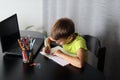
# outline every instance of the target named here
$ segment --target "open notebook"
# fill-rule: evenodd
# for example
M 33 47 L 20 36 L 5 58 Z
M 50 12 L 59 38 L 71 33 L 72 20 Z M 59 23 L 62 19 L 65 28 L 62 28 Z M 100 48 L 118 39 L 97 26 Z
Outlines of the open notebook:
M 65 60 L 66 60 L 60 57 L 57 56 L 49 55 L 43 52 L 40 52 L 43 55 L 56 62 L 56 63 L 58 63 L 59 65 L 61 65 L 61 66 L 65 66 L 69 64 L 70 63 Z M 67 52 L 61 47 L 60 46 L 57 46 L 51 49 L 51 53 L 54 53 L 56 50 L 58 50 L 58 49 L 64 52 L 64 53 L 66 53 L 66 54 L 70 54 Z M 72 56 L 75 56 L 75 55 L 72 55 Z M 71 55 L 71 54 L 70 55 Z

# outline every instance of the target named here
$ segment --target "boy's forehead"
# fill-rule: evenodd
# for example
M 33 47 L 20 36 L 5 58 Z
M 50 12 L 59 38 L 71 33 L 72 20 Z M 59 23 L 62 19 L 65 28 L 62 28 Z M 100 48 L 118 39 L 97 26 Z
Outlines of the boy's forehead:
M 65 40 L 64 38 L 59 38 L 61 39 L 56 40 L 51 37 L 49 38 L 54 41 L 58 41 Z
M 67 39 L 61 38 L 55 41 L 61 41 L 59 42 L 66 41 L 66 40 Z

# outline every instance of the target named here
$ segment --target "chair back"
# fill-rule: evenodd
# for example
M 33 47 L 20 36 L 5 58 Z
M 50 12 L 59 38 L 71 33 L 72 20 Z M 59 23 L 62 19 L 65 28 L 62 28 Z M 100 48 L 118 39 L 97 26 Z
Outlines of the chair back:
M 102 46 L 101 47 L 101 43 L 99 39 L 93 36 L 89 35 L 82 35 L 85 40 L 86 40 L 86 44 L 89 51 L 95 55 L 97 59 L 98 60 L 96 66 L 97 64 L 97 69 L 103 72 L 104 68 L 104 64 L 105 56 L 106 48 Z

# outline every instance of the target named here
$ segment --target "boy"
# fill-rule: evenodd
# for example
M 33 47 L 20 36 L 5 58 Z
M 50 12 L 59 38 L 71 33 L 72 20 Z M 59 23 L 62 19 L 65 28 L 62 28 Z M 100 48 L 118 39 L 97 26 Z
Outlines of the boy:
M 58 44 L 62 46 L 64 50 L 72 54 L 74 54 L 77 56 L 71 56 L 67 54 L 66 54 L 60 50 L 58 50 L 52 54 L 58 56 L 65 59 L 66 60 L 72 65 L 79 68 L 82 68 L 85 61 L 87 57 L 86 51 L 87 51 L 86 43 L 84 39 L 77 33 L 75 33 L 75 29 L 74 24 L 72 20 L 67 18 L 60 18 L 62 19 L 58 19 L 53 26 L 50 33 L 50 37 L 46 38 L 46 43 L 48 43 L 48 47 L 45 46 L 43 49 L 44 52 L 49 53 L 50 51 L 50 45 L 51 41 L 55 41 Z

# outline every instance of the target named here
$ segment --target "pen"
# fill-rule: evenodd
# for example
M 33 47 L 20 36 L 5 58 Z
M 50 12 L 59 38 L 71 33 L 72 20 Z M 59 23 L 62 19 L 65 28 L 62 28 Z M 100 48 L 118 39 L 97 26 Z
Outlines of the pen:
M 32 43 L 32 45 L 33 47 L 36 40 L 35 38 Z
M 33 54 L 32 50 L 36 40 L 35 38 L 33 41 L 31 39 L 30 44 L 30 50 L 29 54 L 30 53 L 29 57 L 29 61 L 30 59 L 31 61 Z
M 49 48 L 48 43 L 45 39 L 45 47 L 48 49 Z
M 32 42 L 31 40 L 30 46 L 30 50 L 32 50 L 36 40 L 35 38 Z
M 21 42 L 19 38 L 18 41 L 20 47 L 22 51 L 23 61 L 24 59 L 25 63 L 28 61 L 28 58 L 26 54 L 26 51 L 24 43 Z
M 19 38 L 18 41 L 19 45 L 22 50 L 26 50 L 25 49 L 22 45 L 22 43 Z

